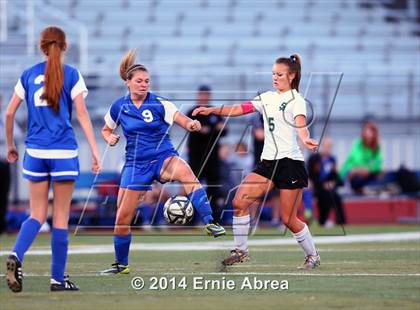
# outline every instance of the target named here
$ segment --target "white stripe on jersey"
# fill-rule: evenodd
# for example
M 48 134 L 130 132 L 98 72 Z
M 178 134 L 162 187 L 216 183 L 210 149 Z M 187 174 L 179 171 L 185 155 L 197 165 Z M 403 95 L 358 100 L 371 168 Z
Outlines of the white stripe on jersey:
M 73 158 L 78 156 L 78 150 L 57 150 L 51 149 L 53 150 L 43 149 L 31 149 L 29 148 L 25 150 L 29 155 L 36 158 L 47 159 L 66 159 Z
M 115 129 L 117 127 L 117 123 L 113 120 L 110 114 L 110 108 L 107 113 L 104 117 L 105 122 L 108 127 L 112 129 Z
M 304 99 L 295 89 L 282 93 L 270 91 L 263 93 L 252 100 L 253 107 L 263 115 L 265 139 L 261 159 L 270 160 L 285 158 L 304 161 L 304 157 L 297 141 L 297 130 L 294 126 L 296 115 L 302 115 L 306 116 L 306 105 Z
M 29 171 L 25 169 L 22 169 L 23 173 L 27 175 L 36 176 L 40 177 L 43 176 L 48 176 L 48 173 L 42 173 Z
M 71 99 L 74 100 L 74 98 L 78 96 L 81 93 L 83 93 L 83 98 L 86 98 L 88 91 L 83 78 L 80 72 L 77 69 L 79 79 L 78 80 L 77 82 L 73 87 L 71 91 Z
M 173 123 L 176 112 L 178 112 L 178 108 L 170 101 L 157 97 L 157 98 L 162 104 L 164 108 L 165 114 L 164 119 L 167 124 L 172 125 Z
M 50 175 L 53 176 L 76 176 L 80 173 L 77 171 L 61 171 L 59 172 L 50 172 Z
M 15 86 L 14 90 L 16 94 L 17 94 L 19 98 L 23 100 L 25 99 L 25 95 L 26 93 L 24 88 L 21 82 L 20 78 L 19 78 Z

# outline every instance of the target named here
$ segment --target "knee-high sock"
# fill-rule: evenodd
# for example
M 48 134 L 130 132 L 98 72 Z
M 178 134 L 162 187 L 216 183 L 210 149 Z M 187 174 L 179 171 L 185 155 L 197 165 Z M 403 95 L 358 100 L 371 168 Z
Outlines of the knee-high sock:
M 306 255 L 316 255 L 317 253 L 313 239 L 311 234 L 306 224 L 305 224 L 304 228 L 299 232 L 295 234 L 293 234 L 295 238 L 298 242 L 302 248 Z
M 213 221 L 211 205 L 210 204 L 206 193 L 204 189 L 200 188 L 195 191 L 189 194 L 188 197 L 192 204 L 199 214 L 205 224 L 207 224 L 212 221 Z
M 247 251 L 248 251 L 248 244 L 247 244 L 250 225 L 250 216 L 249 214 L 244 216 L 239 217 L 233 216 L 233 228 L 234 238 L 235 248 L 240 250 Z
M 60 282 L 64 281 L 64 274 L 66 265 L 68 249 L 68 229 L 53 228 L 52 230 L 51 243 L 52 255 L 51 274 L 51 278 L 56 281 Z
M 36 237 L 41 227 L 41 223 L 37 220 L 32 218 L 27 218 L 22 225 L 18 235 L 14 246 L 13 251 L 21 262 L 23 261 L 24 255 L 31 245 Z
M 114 235 L 114 239 L 115 259 L 118 264 L 128 265 L 128 259 L 129 251 L 131 240 L 131 232 L 130 234 L 121 236 L 117 235 Z

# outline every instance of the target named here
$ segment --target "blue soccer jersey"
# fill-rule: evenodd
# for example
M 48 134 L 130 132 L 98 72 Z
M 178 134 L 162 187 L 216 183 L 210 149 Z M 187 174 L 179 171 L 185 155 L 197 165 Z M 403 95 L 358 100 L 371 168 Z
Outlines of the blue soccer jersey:
M 132 101 L 129 94 L 115 101 L 104 118 L 106 123 L 109 128 L 114 129 L 120 124 L 127 142 L 126 147 L 126 166 L 131 163 L 153 161 L 168 152 L 175 151 L 170 139 L 168 132 L 170 127 L 173 123 L 175 114 L 178 110 L 176 106 L 171 102 L 149 92 L 141 105 L 138 109 Z
M 27 104 L 28 112 L 27 136 L 25 141 L 27 149 L 33 149 L 38 150 L 48 158 L 54 158 L 54 154 L 48 157 L 49 150 L 77 150 L 77 144 L 71 124 L 72 103 L 74 98 L 82 92 L 85 98 L 88 92 L 82 76 L 78 70 L 68 65 L 63 65 L 64 73 L 64 82 L 60 97 L 58 114 L 48 106 L 46 101 L 41 99 L 44 90 L 43 86 L 46 61 L 35 65 L 23 72 L 15 87 L 15 92 L 22 100 L 25 99 Z

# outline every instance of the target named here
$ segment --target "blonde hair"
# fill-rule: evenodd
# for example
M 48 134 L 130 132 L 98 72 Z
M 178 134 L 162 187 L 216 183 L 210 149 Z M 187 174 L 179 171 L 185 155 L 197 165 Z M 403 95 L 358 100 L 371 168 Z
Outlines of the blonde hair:
M 135 62 L 137 55 L 137 51 L 134 49 L 130 49 L 124 56 L 121 61 L 119 70 L 120 72 L 120 76 L 124 81 L 131 80 L 132 77 L 135 71 L 141 71 L 148 72 L 148 71 L 145 66 L 144 66 L 140 64 L 136 64 Z

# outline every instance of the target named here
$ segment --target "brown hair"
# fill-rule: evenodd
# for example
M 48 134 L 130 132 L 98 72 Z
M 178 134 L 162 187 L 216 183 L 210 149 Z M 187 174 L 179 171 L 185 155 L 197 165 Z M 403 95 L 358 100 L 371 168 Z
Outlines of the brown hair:
M 62 52 L 64 52 L 67 46 L 66 41 L 66 36 L 64 32 L 60 27 L 50 26 L 43 30 L 40 37 L 40 49 L 47 57 L 47 61 L 44 76 L 45 76 L 44 85 L 44 92 L 41 99 L 46 100 L 48 104 L 55 112 L 59 112 L 59 104 L 60 96 L 64 81 L 64 73 L 61 58 Z
M 362 128 L 361 137 L 363 145 L 368 148 L 375 152 L 379 150 L 379 131 L 377 126 L 374 122 L 370 121 L 369 121 L 365 123 L 364 124 Z M 368 139 L 365 134 L 366 130 L 371 130 L 373 135 L 371 141 L 368 141 Z
M 291 88 L 296 90 L 299 91 L 299 87 L 301 76 L 301 59 L 300 55 L 295 53 L 289 57 L 288 58 L 284 57 L 277 58 L 275 62 L 277 64 L 283 64 L 287 65 L 290 73 L 295 73 L 295 76 L 291 83 Z
M 133 77 L 134 72 L 139 71 L 141 71 L 148 72 L 148 71 L 144 65 L 138 64 L 135 63 L 137 53 L 135 49 L 130 49 L 124 56 L 121 61 L 119 70 L 120 72 L 120 76 L 124 81 L 129 80 Z

